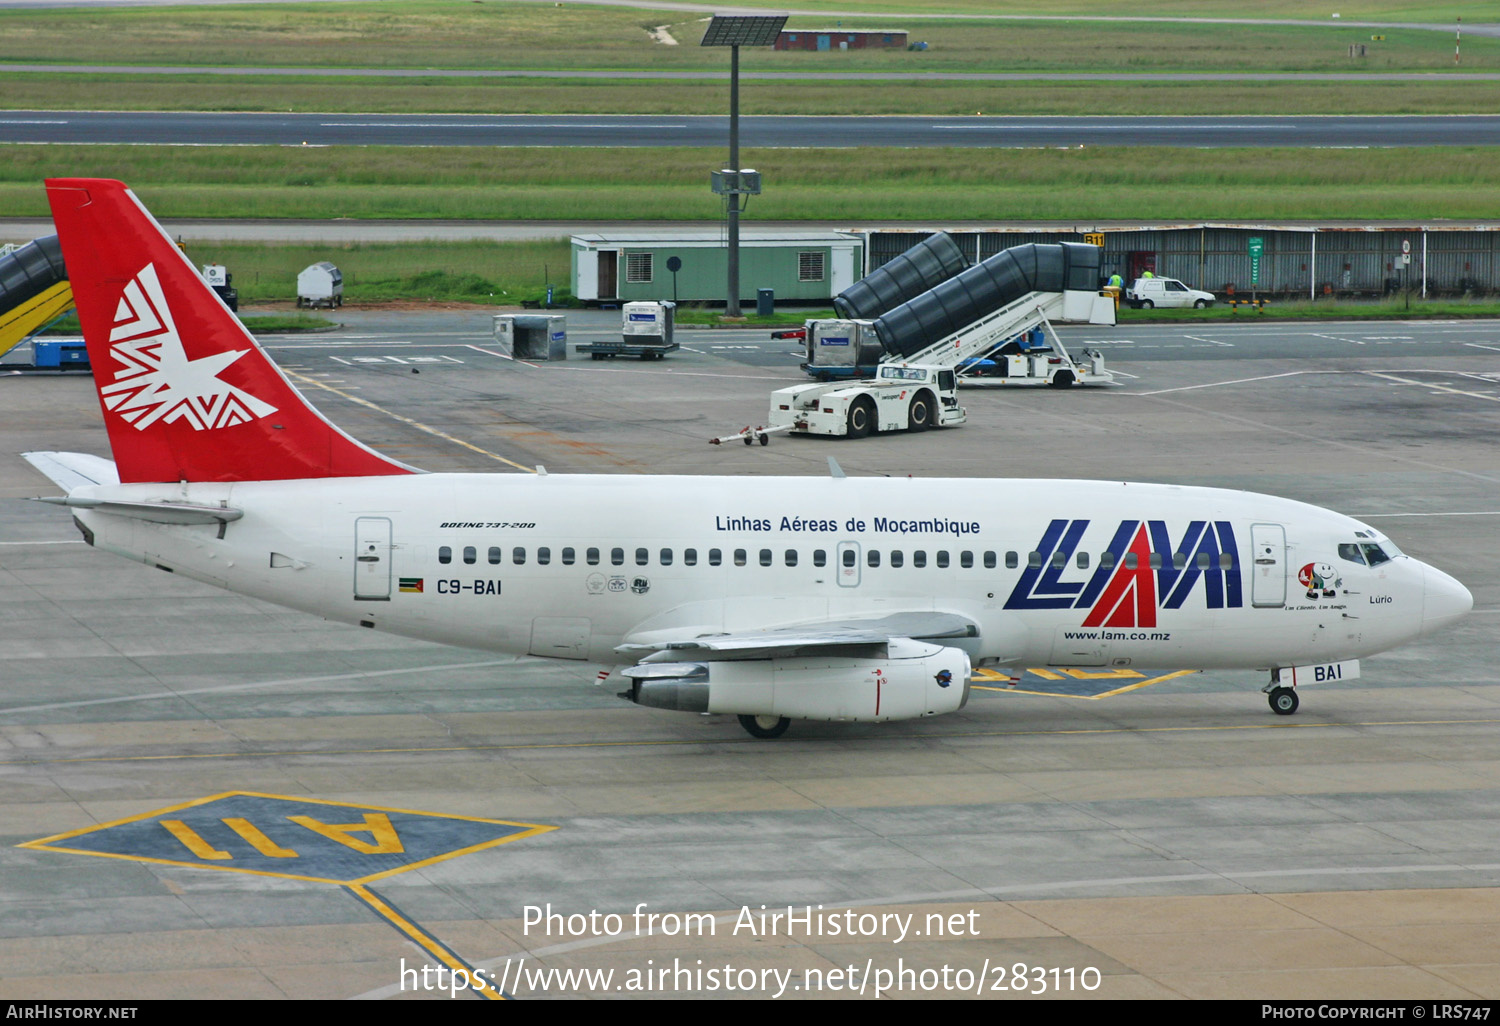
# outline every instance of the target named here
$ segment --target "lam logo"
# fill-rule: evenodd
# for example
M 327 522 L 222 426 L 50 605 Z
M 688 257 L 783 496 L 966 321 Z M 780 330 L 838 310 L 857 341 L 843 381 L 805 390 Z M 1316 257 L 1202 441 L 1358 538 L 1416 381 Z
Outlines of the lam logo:
M 105 405 L 141 431 L 160 420 L 166 423 L 184 422 L 199 431 L 247 423 L 275 412 L 276 408 L 221 380 L 219 374 L 250 350 L 224 351 L 192 361 L 187 357 L 160 285 L 154 264 L 148 264 L 126 285 L 116 311 L 110 338 L 112 356 L 122 365 L 111 383 L 99 389 Z
M 1085 561 L 1074 560 L 1091 521 L 1084 519 L 1053 519 L 1005 603 L 1005 609 L 1063 609 L 1086 610 L 1083 627 L 1157 627 L 1158 611 L 1180 609 L 1200 583 L 1206 609 L 1240 608 L 1243 601 L 1236 542 L 1230 522 L 1197 520 L 1187 523 L 1175 541 L 1166 521 L 1121 520 L 1095 569 L 1084 572 Z

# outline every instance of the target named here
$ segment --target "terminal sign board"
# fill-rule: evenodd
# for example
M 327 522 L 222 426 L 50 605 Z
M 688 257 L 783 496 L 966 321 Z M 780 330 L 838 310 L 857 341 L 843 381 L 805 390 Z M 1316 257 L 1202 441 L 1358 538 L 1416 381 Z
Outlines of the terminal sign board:
M 1264 247 L 1263 237 L 1253 236 L 1248 238 L 1248 250 L 1251 268 L 1251 283 L 1253 287 L 1259 285 L 1261 259 Z

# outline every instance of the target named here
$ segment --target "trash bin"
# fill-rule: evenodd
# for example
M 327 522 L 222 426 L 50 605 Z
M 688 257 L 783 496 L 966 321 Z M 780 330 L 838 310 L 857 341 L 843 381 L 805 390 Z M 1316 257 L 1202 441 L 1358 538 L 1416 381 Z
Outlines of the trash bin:
M 774 314 L 774 289 L 762 288 L 757 290 L 757 301 L 756 312 L 758 316 L 769 316 Z

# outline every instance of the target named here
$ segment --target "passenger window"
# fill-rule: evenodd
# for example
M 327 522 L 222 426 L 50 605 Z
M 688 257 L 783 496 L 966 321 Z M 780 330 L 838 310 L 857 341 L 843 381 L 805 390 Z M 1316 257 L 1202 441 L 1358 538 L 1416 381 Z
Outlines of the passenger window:
M 927 558 L 926 554 L 924 550 L 917 550 L 912 555 L 912 565 L 917 568 L 922 568 L 926 566 Z
M 1235 564 L 1235 556 L 1231 553 L 1224 553 L 1219 556 L 1218 564 L 1221 569 L 1233 569 Z
M 490 546 L 487 553 L 488 562 L 492 565 L 498 564 L 502 562 L 502 551 L 500 547 L 496 546 Z
M 514 564 L 521 565 L 526 562 L 526 551 L 524 547 L 513 547 L 512 559 Z
M 795 567 L 798 563 L 798 554 L 796 549 L 787 549 L 784 555 L 785 565 L 789 567 Z
M 463 551 L 463 560 L 465 564 L 473 564 L 477 562 L 477 552 L 475 547 L 471 546 L 466 546 Z
M 816 549 L 813 554 L 813 563 L 815 567 L 825 567 L 827 560 L 827 555 L 826 550 Z
M 900 550 L 893 550 L 890 554 L 889 565 L 894 568 L 898 568 L 904 566 L 904 553 Z
M 1087 569 L 1090 561 L 1088 553 L 1080 551 L 1076 557 L 1076 564 L 1079 569 Z
M 1360 546 L 1358 543 L 1342 543 L 1338 545 L 1338 555 L 1344 559 L 1364 566 L 1366 562 Z
M 1132 570 L 1137 569 L 1138 565 L 1138 554 L 1132 551 L 1125 554 L 1124 563 L 1125 568 Z
M 1042 557 L 1040 552 L 1033 550 L 1028 555 L 1028 568 L 1038 568 L 1042 566 Z
M 625 560 L 624 549 L 619 547 L 614 547 L 611 551 L 611 561 L 612 565 L 623 565 Z
M 1111 551 L 1105 551 L 1100 558 L 1100 567 L 1104 569 L 1109 569 L 1114 567 L 1116 563 L 1116 554 Z
M 1209 552 L 1200 552 L 1196 555 L 1195 562 L 1196 567 L 1201 570 L 1210 568 L 1211 562 L 1211 558 Z
M 769 549 L 761 549 L 759 552 L 759 561 L 761 566 L 771 566 L 773 562 L 773 552 Z
M 842 562 L 845 567 L 854 567 L 856 564 L 856 552 L 852 549 L 845 549 L 842 554 Z
M 936 554 L 936 566 L 939 568 L 947 568 L 949 565 L 949 554 L 947 550 L 939 550 Z
M 997 554 L 993 551 L 986 551 L 984 554 L 984 566 L 988 569 L 994 569 L 997 565 Z
M 440 564 L 449 564 L 452 560 L 452 549 L 448 546 L 441 546 L 438 551 L 438 560 Z
M 972 568 L 974 565 L 974 556 L 972 551 L 965 550 L 960 553 L 960 564 L 962 568 Z
M 659 561 L 661 566 L 668 566 L 672 565 L 673 559 L 673 550 L 669 548 L 662 548 L 659 554 Z
M 719 566 L 722 562 L 722 553 L 720 549 L 715 548 L 709 550 L 709 564 L 712 566 Z
M 635 561 L 636 565 L 643 566 L 648 565 L 649 559 L 649 550 L 643 547 L 638 547 L 635 551 Z
M 745 566 L 747 563 L 747 550 L 743 549 L 735 549 L 733 555 L 734 565 L 739 566 Z
M 597 565 L 600 561 L 600 549 L 591 547 L 586 549 L 586 563 L 589 565 Z
M 573 565 L 575 562 L 576 554 L 574 549 L 570 547 L 566 547 L 561 550 L 561 562 L 565 565 Z
M 1187 563 L 1187 555 L 1180 551 L 1173 554 L 1173 568 L 1180 570 L 1186 567 Z
M 689 566 L 695 566 L 697 562 L 697 549 L 689 548 L 684 550 L 684 565 Z
M 1162 557 L 1160 553 L 1154 552 L 1149 554 L 1148 563 L 1150 568 L 1155 569 L 1160 569 L 1162 565 Z
M 546 565 L 550 564 L 550 548 L 546 547 L 539 547 L 536 552 L 537 562 L 540 565 Z
M 879 567 L 881 563 L 881 556 L 879 550 L 869 550 L 867 553 L 867 565 L 872 568 Z
M 1009 569 L 1014 569 L 1018 567 L 1019 563 L 1019 557 L 1017 552 L 1013 551 L 1007 551 L 1005 558 L 1005 566 Z
M 1056 569 L 1060 569 L 1065 568 L 1067 559 L 1066 554 L 1059 550 L 1053 554 L 1051 561 L 1051 566 Z

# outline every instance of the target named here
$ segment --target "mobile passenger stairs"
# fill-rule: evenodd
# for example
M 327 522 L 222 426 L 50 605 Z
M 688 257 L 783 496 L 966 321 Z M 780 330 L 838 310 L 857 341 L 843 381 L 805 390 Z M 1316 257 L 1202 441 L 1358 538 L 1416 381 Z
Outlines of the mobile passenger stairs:
M 858 368 L 877 345 L 881 353 L 871 379 L 797 385 L 773 392 L 767 427 L 746 429 L 730 437 L 765 444 L 770 433 L 782 432 L 862 437 L 873 432 L 923 429 L 963 424 L 968 416 L 956 397 L 957 384 L 1066 386 L 1110 383 L 1113 379 L 1099 351 L 1086 349 L 1076 361 L 1067 352 L 1053 326 L 1054 320 L 1114 325 L 1114 300 L 1098 291 L 1099 248 L 1079 243 L 1030 244 L 1007 249 L 966 270 L 962 259 L 943 261 L 944 250 L 958 250 L 947 235 L 932 236 L 835 299 L 838 312 L 857 316 L 807 323 L 808 373 L 827 378 L 834 367 Z

